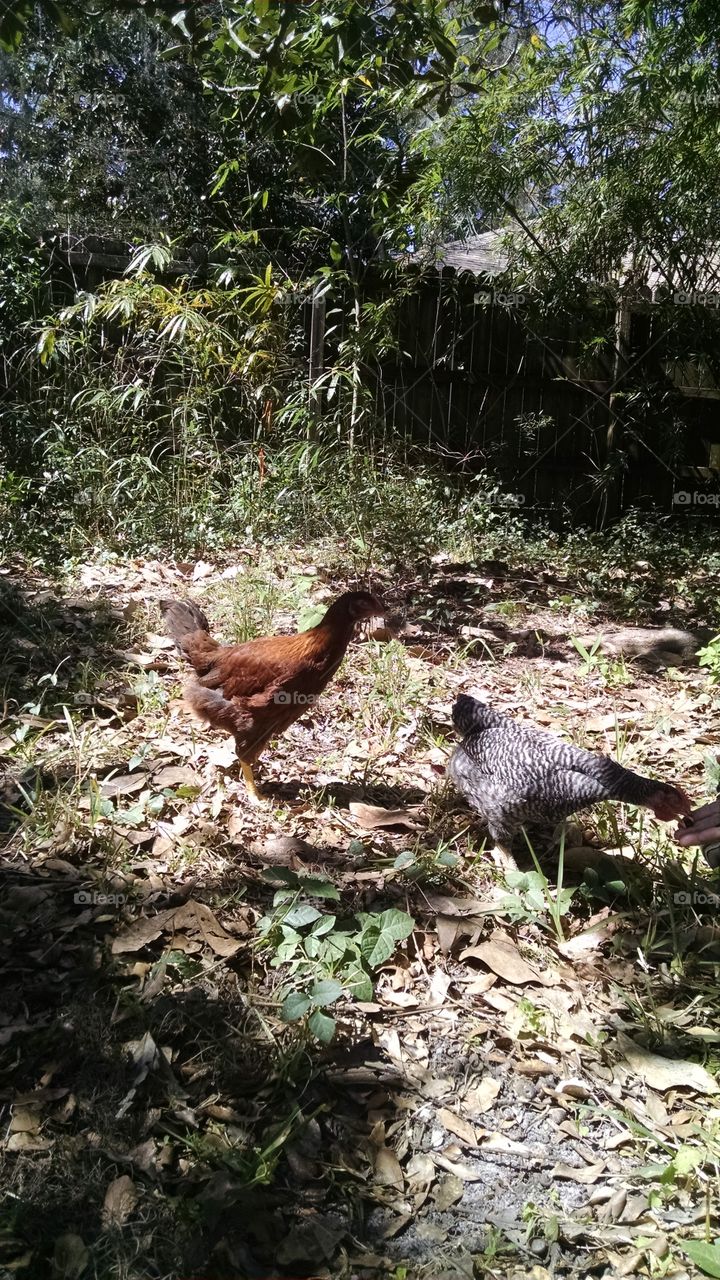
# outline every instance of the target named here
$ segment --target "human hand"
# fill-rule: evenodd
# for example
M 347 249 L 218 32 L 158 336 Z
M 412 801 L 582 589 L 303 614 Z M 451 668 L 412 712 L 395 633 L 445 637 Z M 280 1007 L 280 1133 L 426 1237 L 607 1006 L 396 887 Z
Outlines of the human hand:
M 675 833 L 675 841 L 684 847 L 694 845 L 704 845 L 720 840 L 720 797 L 713 801 L 692 811 L 688 817 Z
M 675 842 L 683 847 L 700 845 L 705 852 L 708 863 L 714 867 L 720 866 L 720 796 L 713 801 L 694 810 L 677 829 L 674 836 Z M 707 848 L 717 844 L 717 849 Z

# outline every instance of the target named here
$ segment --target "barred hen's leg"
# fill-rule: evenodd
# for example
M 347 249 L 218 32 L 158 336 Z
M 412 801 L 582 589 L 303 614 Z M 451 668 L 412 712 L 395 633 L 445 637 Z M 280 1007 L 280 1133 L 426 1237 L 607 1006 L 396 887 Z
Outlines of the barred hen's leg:
M 518 825 L 507 820 L 504 814 L 485 814 L 490 835 L 497 846 L 511 849 Z
M 517 871 L 518 867 L 512 850 L 514 837 L 516 833 L 516 826 L 505 820 L 504 815 L 494 815 L 488 822 L 488 830 L 495 847 L 494 851 L 496 864 L 506 871 L 512 870 Z
M 250 801 L 253 805 L 260 805 L 264 803 L 264 798 L 257 788 L 255 782 L 251 765 L 241 761 L 240 764 L 247 788 L 248 794 Z

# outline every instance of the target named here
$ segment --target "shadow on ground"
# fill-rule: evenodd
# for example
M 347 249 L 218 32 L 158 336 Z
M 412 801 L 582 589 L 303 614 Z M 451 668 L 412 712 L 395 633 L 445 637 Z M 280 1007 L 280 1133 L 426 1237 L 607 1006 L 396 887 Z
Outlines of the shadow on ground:
M 46 868 L 2 867 L 2 1000 L 0 1004 L 0 1095 L 11 1121 L 1 1169 L 7 1197 L 0 1243 L 10 1273 L 33 1280 L 49 1275 L 61 1249 L 73 1247 L 99 1277 L 247 1280 L 276 1277 L 393 1275 L 400 1264 L 413 1276 L 469 1277 L 490 1246 L 495 1267 L 530 1268 L 539 1258 L 559 1276 L 574 1273 L 576 1240 L 571 1233 L 545 1237 L 522 1219 L 528 1203 L 575 1224 L 588 1189 L 552 1179 L 556 1162 L 574 1163 L 575 1142 L 551 1123 L 547 1094 L 554 1072 L 529 1078 L 506 1070 L 510 1047 L 456 991 L 446 1005 L 395 1011 L 408 1058 L 401 1062 L 393 1048 L 393 1008 L 341 1015 L 342 1041 L 326 1047 L 278 1021 L 272 987 L 255 981 L 253 949 L 244 945 L 231 960 L 209 963 L 180 936 L 153 939 L 130 953 L 112 954 L 113 939 L 139 917 L 147 919 L 190 892 L 141 901 L 89 903 L 84 868 L 55 862 Z M 622 898 L 615 892 L 617 973 L 634 974 L 638 946 L 654 970 L 678 952 L 708 954 L 708 929 L 692 921 L 693 912 L 667 905 L 684 873 L 676 868 L 659 884 L 651 868 L 634 865 Z M 443 1122 L 470 1078 L 496 1080 L 497 1099 L 481 1118 L 485 1129 L 500 1132 L 511 1146 L 489 1153 L 466 1149 L 452 1158 L 468 1181 L 433 1166 L 433 1155 L 449 1149 Z M 268 896 L 247 855 L 245 872 L 191 888 L 233 927 L 233 900 L 267 908 Z M 435 927 L 438 907 L 420 886 L 407 901 L 421 932 Z M 585 1145 L 607 1140 L 616 1130 L 602 1107 L 588 1117 Z M 643 977 L 644 999 L 654 1005 L 668 998 L 660 974 Z M 404 1176 L 378 1155 L 388 1144 L 413 1156 Z M 689 1052 L 672 1032 L 656 1042 L 667 1055 Z M 609 870 L 587 913 L 613 896 Z M 446 958 L 450 976 L 467 938 L 460 934 Z M 653 936 L 647 930 L 642 905 L 653 902 Z M 355 911 L 358 892 L 350 892 L 337 909 Z M 408 897 L 396 885 L 383 905 Z M 443 902 L 463 890 L 445 886 Z M 407 1017 L 416 1029 L 407 1041 Z M 609 860 L 616 881 L 619 860 Z
M 0 689 L 0 754 L 26 744 L 20 760 L 18 754 L 0 778 L 0 834 L 11 830 L 41 787 L 47 788 L 57 780 L 44 763 L 39 770 L 34 744 L 49 729 L 68 728 L 64 707 L 70 712 L 75 725 L 94 718 L 100 728 L 122 720 L 118 706 L 104 700 L 113 683 L 127 682 L 127 673 L 120 673 L 124 662 L 121 650 L 129 646 L 133 627 L 106 599 L 61 598 L 46 587 L 34 589 L 6 579 L 0 579 L 0 646 L 2 678 Z

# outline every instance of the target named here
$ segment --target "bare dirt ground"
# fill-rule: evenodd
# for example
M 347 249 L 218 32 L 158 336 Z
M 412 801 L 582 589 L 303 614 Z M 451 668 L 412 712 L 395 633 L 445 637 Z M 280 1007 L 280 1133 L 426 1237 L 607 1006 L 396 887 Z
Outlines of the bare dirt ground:
M 0 1236 L 0 1277 L 257 1280 L 267 1277 L 420 1277 L 720 1276 L 720 1142 L 717 900 L 707 865 L 672 846 L 672 832 L 633 810 L 604 805 L 565 833 L 563 868 L 550 832 L 513 868 L 485 845 L 482 825 L 445 783 L 453 698 L 462 689 L 659 777 L 681 782 L 699 804 L 712 792 L 719 739 L 717 695 L 704 669 L 581 655 L 570 639 L 616 623 L 577 580 L 513 571 L 500 562 L 453 564 L 445 556 L 422 578 L 381 582 L 397 628 L 360 637 L 331 688 L 263 758 L 259 772 L 269 805 L 250 808 L 229 741 L 191 718 L 182 702 L 183 665 L 160 632 L 157 597 L 190 593 L 227 640 L 294 628 L 347 583 L 295 555 L 278 567 L 248 551 L 221 565 L 109 560 L 87 565 L 61 587 L 21 564 L 4 574 L 0 621 L 7 673 L 3 724 L 0 1052 L 4 1204 Z

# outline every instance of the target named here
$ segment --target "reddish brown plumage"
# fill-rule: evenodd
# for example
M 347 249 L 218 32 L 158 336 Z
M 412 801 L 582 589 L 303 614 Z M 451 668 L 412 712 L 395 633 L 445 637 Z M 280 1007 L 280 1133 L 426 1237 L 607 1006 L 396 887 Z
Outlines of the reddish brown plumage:
M 206 617 L 191 601 L 160 601 L 166 628 L 197 673 L 186 690 L 186 699 L 198 715 L 216 727 L 233 735 L 251 794 L 253 790 L 251 767 L 270 739 L 280 734 L 307 709 L 307 705 L 325 688 L 341 663 L 358 620 L 383 614 L 383 606 L 377 598 L 365 592 L 347 592 L 334 601 L 317 627 L 296 635 L 265 637 L 234 646 L 222 646 L 210 636 Z

